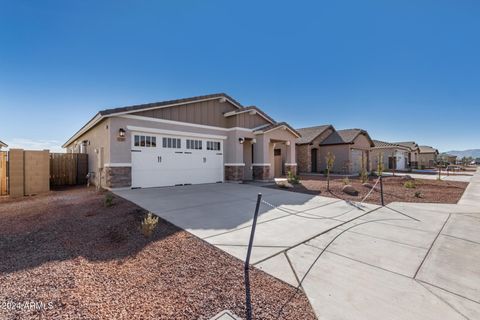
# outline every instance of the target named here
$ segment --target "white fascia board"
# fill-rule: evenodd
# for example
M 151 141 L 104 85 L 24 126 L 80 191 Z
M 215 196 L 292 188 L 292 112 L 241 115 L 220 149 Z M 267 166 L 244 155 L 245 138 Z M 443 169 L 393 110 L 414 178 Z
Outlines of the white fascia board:
M 245 166 L 245 163 L 225 163 L 224 166 Z
M 162 123 L 176 125 L 198 128 L 213 130 L 226 131 L 234 131 L 236 130 L 241 131 L 252 132 L 252 129 L 245 128 L 239 127 L 226 128 L 214 126 L 197 124 L 185 122 L 170 120 L 141 116 L 133 115 L 121 115 L 117 117 L 123 118 L 139 120 L 146 121 Z
M 127 129 L 134 132 L 140 132 L 138 133 L 145 132 L 163 134 L 177 136 L 195 137 L 206 138 L 224 140 L 228 139 L 227 138 L 227 136 L 219 135 L 203 134 L 191 132 L 182 131 L 170 130 L 159 129 L 155 128 L 143 127 L 133 126 L 127 125 Z
M 298 138 L 302 137 L 296 133 L 289 128 L 288 126 L 282 125 L 283 126 L 279 126 L 266 131 L 261 131 L 263 130 L 258 131 L 254 131 L 254 134 L 264 134 L 282 128 L 282 129 L 290 131 L 292 134 Z
M 148 108 L 144 108 L 135 110 L 132 110 L 115 113 L 110 114 L 107 116 L 117 116 L 136 112 L 140 112 L 158 109 L 160 109 L 181 105 L 183 105 L 195 103 L 208 101 L 213 100 L 218 100 L 224 98 L 233 105 L 239 109 L 243 109 L 244 108 L 240 106 L 235 103 L 229 99 L 225 97 L 211 97 L 213 98 L 208 98 L 204 99 L 194 100 L 187 102 L 181 102 L 160 106 L 156 106 Z
M 271 164 L 269 163 L 252 163 L 252 166 L 271 166 Z
M 66 148 L 67 146 L 73 142 L 79 137 L 85 133 L 93 127 L 105 117 L 103 116 L 98 113 L 94 118 L 90 120 L 87 124 L 76 133 L 66 142 L 62 145 L 62 148 Z

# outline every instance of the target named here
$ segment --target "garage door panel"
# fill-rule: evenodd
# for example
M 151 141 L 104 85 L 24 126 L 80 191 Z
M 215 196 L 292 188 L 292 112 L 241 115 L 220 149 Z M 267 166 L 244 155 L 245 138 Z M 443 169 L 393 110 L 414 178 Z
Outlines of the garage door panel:
M 181 140 L 180 148 L 171 148 L 165 147 L 161 140 L 167 136 L 159 135 L 153 135 L 145 133 L 133 133 L 136 135 L 155 136 L 158 143 L 156 147 L 150 147 L 135 145 L 132 146 L 132 187 L 154 187 L 169 186 L 183 184 L 190 184 L 213 183 L 223 181 L 223 145 L 222 141 L 209 139 L 168 136 L 169 138 Z M 198 140 L 202 140 L 202 149 L 187 149 L 186 139 Z M 220 142 L 220 146 L 221 150 L 206 150 L 208 141 Z M 132 143 L 137 140 L 133 138 Z

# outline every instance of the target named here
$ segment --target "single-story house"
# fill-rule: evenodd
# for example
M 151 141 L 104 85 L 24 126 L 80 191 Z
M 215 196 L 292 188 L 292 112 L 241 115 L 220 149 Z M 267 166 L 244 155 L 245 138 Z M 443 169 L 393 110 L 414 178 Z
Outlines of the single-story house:
M 138 188 L 221 182 L 225 181 L 268 180 L 281 175 L 288 171 L 296 172 L 295 141 L 301 135 L 286 123 L 277 122 L 257 107 L 245 107 L 225 93 L 109 109 L 100 111 L 62 146 L 69 152 L 87 153 L 89 157 L 89 170 L 94 177 L 93 182 L 107 188 L 129 187 Z
M 5 148 L 9 147 L 8 146 L 7 144 L 1 141 L 0 142 L 0 149 Z
M 445 163 L 455 165 L 457 162 L 457 157 L 458 156 L 449 154 L 443 153 L 437 156 L 438 159 Z
M 334 127 L 331 125 L 323 125 L 319 126 L 297 129 L 301 136 L 296 143 L 296 150 L 297 168 L 299 172 L 308 173 L 314 173 L 321 172 L 325 161 L 320 155 L 320 143 L 324 141 L 327 137 L 335 131 Z
M 370 170 L 370 148 L 373 147 L 373 142 L 367 131 L 360 129 L 354 129 L 336 130 L 330 124 L 321 126 L 297 129 L 302 136 L 297 141 L 297 159 L 302 159 L 298 162 L 298 172 L 303 173 L 325 172 L 327 165 L 326 157 L 329 152 L 335 156 L 335 160 L 332 171 L 336 173 L 349 174 L 356 174 L 361 172 L 362 168 L 368 171 Z
M 375 146 L 371 148 L 371 153 L 372 167 L 375 171 L 378 167 L 379 160 L 382 160 L 384 170 L 405 170 L 409 169 L 409 160 L 411 149 L 408 147 L 393 143 L 385 142 L 386 141 L 373 140 Z
M 439 152 L 438 150 L 430 146 L 419 146 L 419 158 L 418 160 L 420 168 L 431 168 L 435 166 Z
M 408 161 L 408 167 L 411 169 L 419 168 L 418 167 L 419 147 L 417 143 L 413 141 L 408 141 L 404 142 L 393 142 L 393 144 L 399 145 L 410 149 Z

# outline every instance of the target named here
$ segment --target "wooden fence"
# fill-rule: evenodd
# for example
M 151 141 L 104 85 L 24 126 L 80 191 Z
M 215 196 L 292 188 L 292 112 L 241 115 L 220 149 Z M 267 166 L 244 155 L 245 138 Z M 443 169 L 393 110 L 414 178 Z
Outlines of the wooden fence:
M 88 164 L 88 154 L 68 153 L 50 153 L 50 185 L 53 186 L 78 185 L 87 184 Z
M 7 187 L 7 152 L 5 151 L 0 151 L 0 196 L 6 195 L 8 194 Z

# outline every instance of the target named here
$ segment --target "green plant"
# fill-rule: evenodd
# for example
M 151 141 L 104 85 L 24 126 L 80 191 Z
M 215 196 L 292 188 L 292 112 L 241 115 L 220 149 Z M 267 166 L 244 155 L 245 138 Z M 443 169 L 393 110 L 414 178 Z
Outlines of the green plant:
M 326 158 L 325 156 L 327 167 L 326 166 L 327 174 L 327 190 L 331 190 L 329 189 L 330 177 L 330 173 L 333 168 L 333 167 L 335 160 L 335 155 L 330 152 L 328 152 Z
M 106 207 L 110 207 L 113 206 L 113 200 L 114 198 L 112 194 L 108 193 L 105 196 L 104 200 L 104 204 Z
M 348 177 L 344 177 L 346 178 L 342 179 L 342 181 L 344 184 L 345 185 L 349 185 L 350 183 L 350 181 Z
M 153 214 L 149 212 L 144 218 L 142 221 L 141 226 L 141 230 L 142 234 L 146 237 L 150 237 L 157 226 L 158 222 L 158 217 L 154 216 Z
M 288 182 L 292 183 L 293 184 L 299 184 L 300 180 L 299 177 L 294 174 L 290 171 L 288 171 L 287 174 L 287 178 Z
M 416 185 L 414 181 L 413 180 L 409 180 L 410 181 L 406 181 L 404 184 L 404 187 L 410 189 L 416 188 Z
M 418 198 L 422 198 L 422 195 L 420 191 L 416 191 L 415 193 L 415 197 Z

